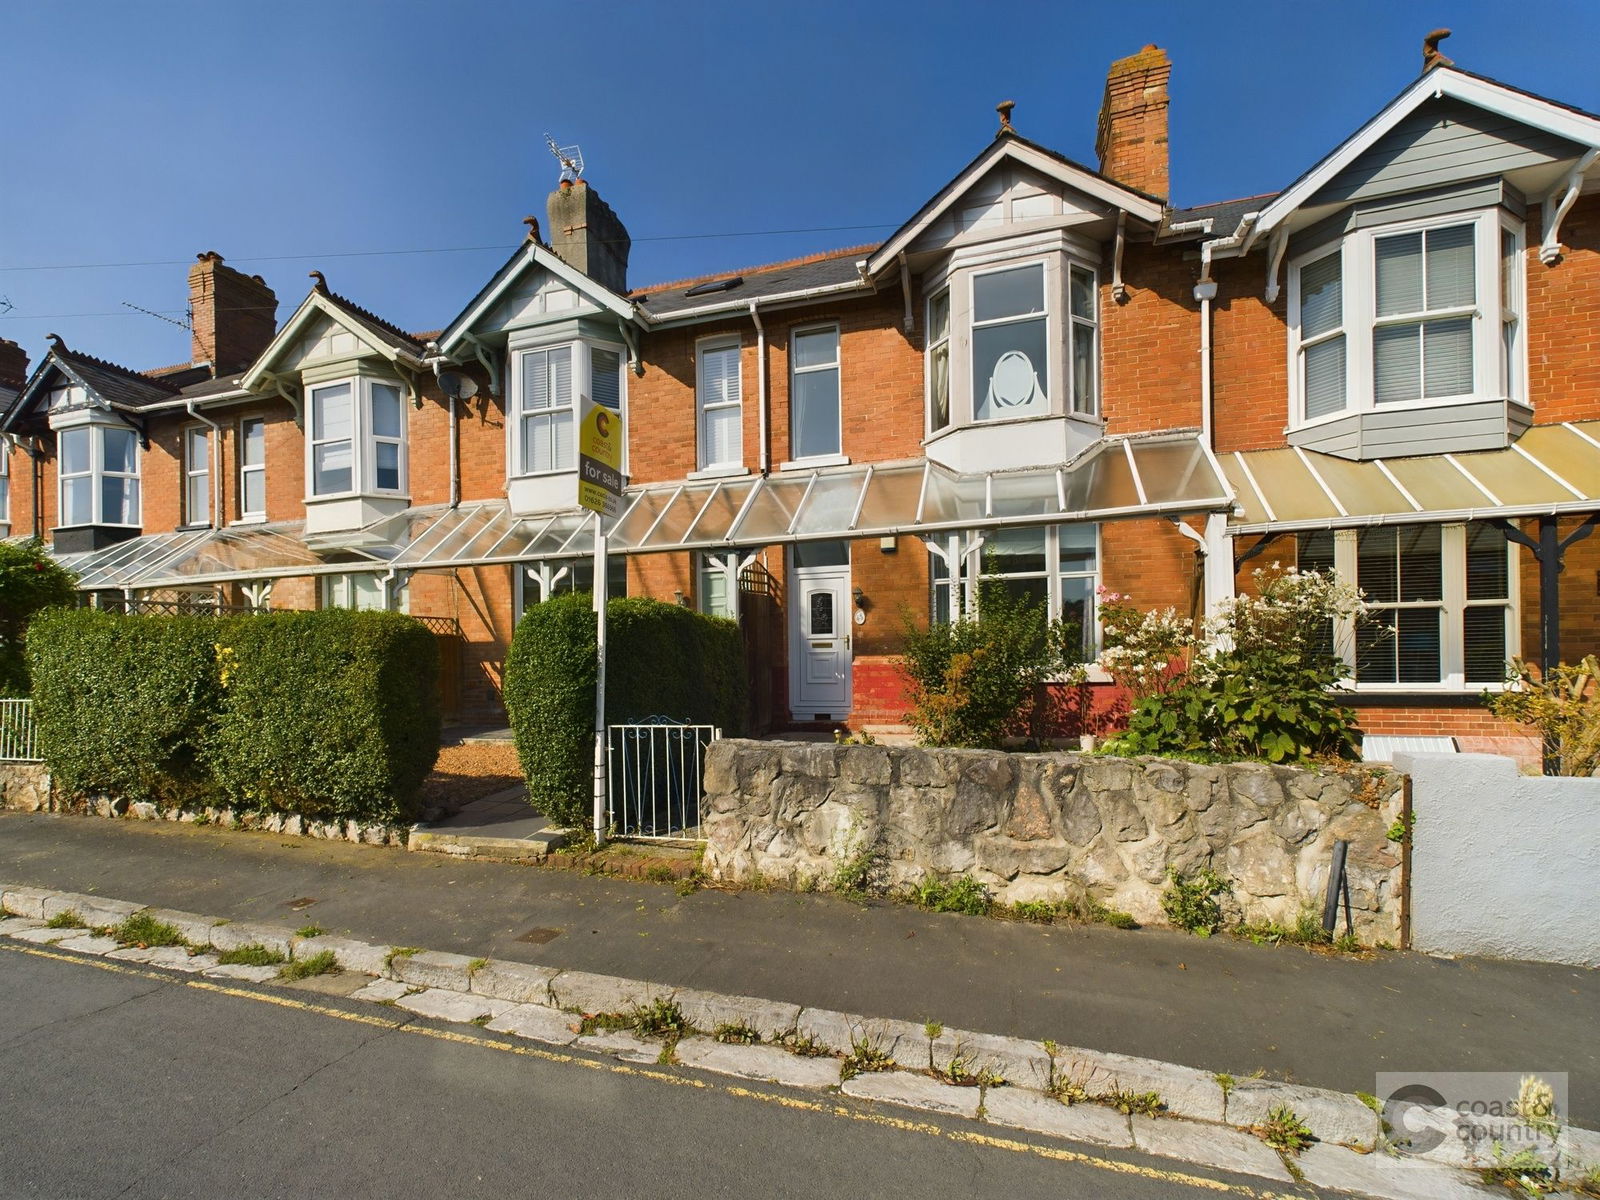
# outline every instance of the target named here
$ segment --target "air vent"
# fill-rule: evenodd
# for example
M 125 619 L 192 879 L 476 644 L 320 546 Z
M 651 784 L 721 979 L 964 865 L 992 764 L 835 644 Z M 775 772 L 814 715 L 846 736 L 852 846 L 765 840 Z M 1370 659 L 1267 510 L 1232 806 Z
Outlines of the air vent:
M 730 290 L 742 285 L 743 281 L 742 277 L 732 277 L 727 279 L 710 282 L 698 285 L 687 290 L 683 293 L 685 297 L 695 297 Z

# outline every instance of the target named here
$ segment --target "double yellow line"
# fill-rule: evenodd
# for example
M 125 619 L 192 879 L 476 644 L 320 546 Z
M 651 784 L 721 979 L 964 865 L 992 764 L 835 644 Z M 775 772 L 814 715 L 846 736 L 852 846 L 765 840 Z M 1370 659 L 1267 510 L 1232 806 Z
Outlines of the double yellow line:
M 192 989 L 393 1031 L 561 1064 L 726 1095 L 795 1110 L 817 1113 L 963 1144 L 1011 1152 L 1255 1200 L 1304 1200 L 1293 1196 L 1162 1168 L 1103 1157 L 1062 1147 L 1040 1145 L 986 1133 L 906 1119 L 835 1103 L 761 1091 L 613 1060 L 595 1059 L 537 1046 L 504 1042 L 474 1035 L 345 1010 L 274 993 L 250 990 L 191 977 L 12 943 L 0 947 L 13 952 L 188 987 Z

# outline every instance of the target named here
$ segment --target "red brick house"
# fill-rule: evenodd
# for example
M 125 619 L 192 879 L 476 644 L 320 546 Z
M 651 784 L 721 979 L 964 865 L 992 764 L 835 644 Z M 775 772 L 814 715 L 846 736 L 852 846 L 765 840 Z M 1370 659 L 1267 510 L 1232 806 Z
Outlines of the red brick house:
M 401 606 L 450 632 L 461 714 L 496 713 L 500 663 L 522 607 L 593 580 L 592 517 L 576 507 L 575 411 L 582 396 L 626 413 L 628 494 L 609 530 L 611 587 L 739 617 L 747 629 L 757 724 L 778 728 L 895 723 L 904 709 L 894 663 L 903 622 L 975 610 L 978 577 L 996 577 L 1078 624 L 1093 651 L 1097 585 L 1199 615 L 1271 562 L 1333 568 L 1366 589 L 1389 636 L 1343 635 L 1368 733 L 1488 736 L 1501 732 L 1477 700 L 1514 654 L 1577 657 L 1599 648 L 1600 541 L 1582 541 L 1600 514 L 1600 202 L 1588 194 L 1600 178 L 1600 118 L 1444 64 L 1427 71 L 1281 193 L 1182 209 L 1168 203 L 1166 54 L 1151 46 L 1111 67 L 1091 170 L 1025 138 L 1002 104 L 997 136 L 882 244 L 645 288 L 630 283 L 625 226 L 584 180 L 564 180 L 516 253 L 441 330 L 407 333 L 317 282 L 281 325 L 272 290 L 208 252 L 191 269 L 192 363 L 132 372 L 56 341 L 29 375 L 15 347 L 0 343 L 7 529 L 47 537 L 93 594 L 297 606 Z

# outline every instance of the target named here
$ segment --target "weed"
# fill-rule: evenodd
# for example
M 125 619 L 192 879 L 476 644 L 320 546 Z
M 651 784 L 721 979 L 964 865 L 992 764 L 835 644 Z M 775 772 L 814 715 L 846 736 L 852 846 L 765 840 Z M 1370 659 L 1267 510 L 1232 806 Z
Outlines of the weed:
M 1004 1086 L 1006 1080 L 996 1072 L 978 1064 L 977 1060 L 966 1053 L 958 1043 L 954 1054 L 945 1068 L 932 1070 L 933 1074 L 945 1082 L 957 1086 L 972 1086 L 991 1087 Z
M 471 960 L 467 967 L 467 971 L 469 978 L 473 977 L 476 973 L 489 965 L 489 958 L 478 957 Z
M 309 924 L 302 927 L 296 931 L 296 936 L 304 938 L 312 938 L 320 936 L 324 934 L 325 930 L 321 927 L 314 924 Z
M 647 868 L 644 873 L 644 878 L 648 881 L 662 883 L 676 883 L 677 876 L 671 867 L 664 864 L 656 864 Z
M 1254 1128 L 1254 1132 L 1266 1143 L 1279 1151 L 1292 1155 L 1298 1155 L 1310 1145 L 1315 1138 L 1308 1126 L 1287 1105 L 1279 1105 L 1270 1110 L 1266 1120 Z
M 1554 1136 L 1559 1132 L 1559 1126 L 1555 1118 L 1555 1097 L 1551 1086 L 1537 1076 L 1530 1075 L 1521 1077 L 1518 1094 L 1513 1104 L 1513 1109 L 1521 1121 L 1532 1129 Z
M 852 733 L 842 729 L 834 729 L 834 741 L 836 745 L 845 746 L 872 746 L 878 744 L 874 735 L 865 729 Z
M 658 1065 L 669 1066 L 676 1064 L 677 1060 L 676 1049 L 677 1040 L 675 1038 L 667 1040 L 663 1045 L 656 1060 Z
M 1165 1109 L 1166 1105 L 1159 1093 L 1154 1091 L 1138 1092 L 1117 1088 L 1099 1098 L 1124 1115 L 1136 1115 L 1155 1116 Z
M 491 1014 L 483 1013 L 473 1018 L 470 1023 L 481 1028 L 487 1025 L 492 1018 Z
M 640 1037 L 664 1037 L 674 1042 L 692 1031 L 692 1027 L 674 1000 L 658 997 L 646 1005 L 637 1005 L 626 1015 L 628 1024 Z
M 1203 867 L 1191 875 L 1182 875 L 1174 868 L 1169 868 L 1169 883 L 1161 898 L 1163 911 L 1173 925 L 1202 937 L 1209 937 L 1223 926 L 1223 916 L 1220 897 L 1231 890 L 1229 883 L 1210 867 Z
M 1568 1176 L 1567 1183 L 1579 1194 L 1590 1197 L 1600 1197 L 1600 1165 L 1576 1168 L 1576 1173 Z
M 1479 1168 L 1479 1173 L 1486 1183 L 1511 1188 L 1530 1195 L 1548 1194 L 1557 1188 L 1554 1170 L 1530 1147 L 1508 1155 L 1502 1145 L 1495 1143 L 1492 1148 L 1493 1162 L 1488 1166 Z
M 993 903 L 986 886 L 978 880 L 963 876 L 949 881 L 930 879 L 919 885 L 915 894 L 917 905 L 933 912 L 953 912 L 976 916 L 985 915 Z
M 726 1044 L 752 1045 L 760 1043 L 762 1039 L 758 1031 L 744 1022 L 724 1022 L 716 1025 L 712 1036 L 715 1041 Z
M 614 1032 L 630 1028 L 632 1023 L 628 1015 L 621 1013 L 596 1013 L 582 1016 L 579 1026 L 580 1036 L 591 1036 L 598 1032 Z
M 1014 902 L 1008 909 L 1003 910 L 1003 914 L 1013 919 L 1026 922 L 1044 924 L 1052 924 L 1064 909 L 1059 903 L 1042 900 Z
M 928 1040 L 928 1069 L 930 1073 L 935 1073 L 934 1056 L 934 1043 L 943 1036 L 944 1030 L 942 1023 L 935 1021 L 926 1021 L 923 1026 L 924 1033 Z
M 1381 1116 L 1383 1109 L 1382 1102 L 1373 1094 L 1358 1091 L 1353 1094 L 1358 1100 L 1376 1114 Z
M 288 981 L 293 981 L 335 972 L 339 969 L 336 956 L 332 950 L 323 950 L 306 958 L 294 960 L 286 964 L 280 969 L 279 978 Z
M 246 945 L 223 951 L 218 956 L 221 965 L 270 966 L 285 963 L 285 955 L 276 950 L 257 943 L 252 943 Z
M 1138 929 L 1139 925 L 1135 918 L 1129 913 L 1111 908 L 1092 897 L 1087 897 L 1077 911 L 1081 919 L 1094 923 L 1107 925 L 1114 928 L 1129 930 Z
M 1225 1073 L 1214 1073 L 1213 1078 L 1223 1093 L 1225 1105 L 1236 1085 L 1236 1080 L 1232 1075 Z
M 1414 823 L 1414 814 L 1401 814 L 1393 823 L 1386 832 L 1386 839 L 1392 842 L 1403 843 L 1409 839 Z
M 781 1044 L 783 1048 L 800 1057 L 814 1058 L 828 1057 L 833 1053 L 827 1046 L 819 1042 L 812 1035 L 795 1032 L 787 1035 L 783 1038 Z
M 157 921 L 144 911 L 129 916 L 112 930 L 112 935 L 120 944 L 145 947 L 178 946 L 187 944 L 179 931 L 174 925 Z
M 896 1065 L 895 1060 L 876 1040 L 863 1036 L 852 1038 L 851 1053 L 844 1059 L 841 1070 L 841 1080 L 846 1081 L 860 1074 L 890 1070 Z
M 674 890 L 678 896 L 686 896 L 698 891 L 702 883 L 702 879 L 698 873 L 678 880 Z
M 88 927 L 75 910 L 64 910 L 51 917 L 46 923 L 46 927 L 52 929 L 84 929 Z
M 841 860 L 834 870 L 829 881 L 830 891 L 852 897 L 861 897 L 872 893 L 879 863 L 879 855 L 876 849 L 869 845 L 857 850 Z
M 392 969 L 395 960 L 401 958 L 408 958 L 422 951 L 420 947 L 396 946 L 390 948 L 385 957 L 385 969 Z

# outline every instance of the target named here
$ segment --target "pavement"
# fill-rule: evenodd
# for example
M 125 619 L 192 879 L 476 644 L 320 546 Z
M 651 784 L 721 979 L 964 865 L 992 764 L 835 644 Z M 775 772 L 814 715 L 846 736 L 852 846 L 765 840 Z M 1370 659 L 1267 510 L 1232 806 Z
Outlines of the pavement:
M 1600 972 L 1542 964 L 1439 958 L 1395 952 L 1340 957 L 1154 929 L 1125 931 L 1093 926 L 1040 927 L 925 912 L 889 902 L 855 903 L 832 896 L 707 890 L 679 896 L 671 885 L 584 876 L 575 872 L 169 823 L 123 822 L 68 815 L 0 813 L 0 879 L 23 885 L 91 893 L 228 918 L 306 925 L 380 944 L 414 946 L 743 995 L 1130 1054 L 1243 1077 L 1253 1074 L 1346 1092 L 1373 1090 L 1376 1072 L 1481 1071 L 1568 1073 L 1570 1120 L 1600 1127 Z
M 549 853 L 562 839 L 545 818 L 530 807 L 524 786 L 520 784 L 469 802 L 453 815 L 442 820 L 413 826 L 408 844 L 408 849 L 466 856 L 478 856 L 521 861 L 536 860 Z

